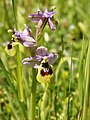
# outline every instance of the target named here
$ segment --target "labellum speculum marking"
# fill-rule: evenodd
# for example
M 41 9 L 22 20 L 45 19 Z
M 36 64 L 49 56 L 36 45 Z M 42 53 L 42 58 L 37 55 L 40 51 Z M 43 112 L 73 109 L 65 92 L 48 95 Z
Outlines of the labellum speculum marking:
M 12 49 L 12 40 L 7 46 L 8 49 Z
M 48 62 L 44 63 L 42 63 L 42 67 L 41 74 L 43 76 L 48 75 L 52 75 L 53 73 L 51 66 L 48 64 Z
M 16 51 L 17 50 L 13 47 L 15 46 L 14 43 L 15 41 L 13 37 L 12 40 L 6 45 L 5 50 L 8 55 L 12 57 L 15 55 Z
M 14 38 L 12 38 L 12 42 L 11 40 L 7 46 L 8 50 L 11 49 L 12 49 L 12 45 L 14 41 L 15 42 Z

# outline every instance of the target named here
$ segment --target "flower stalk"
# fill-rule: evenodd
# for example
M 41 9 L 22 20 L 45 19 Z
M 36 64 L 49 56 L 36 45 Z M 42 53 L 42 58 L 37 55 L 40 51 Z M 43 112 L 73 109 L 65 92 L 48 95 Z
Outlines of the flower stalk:
M 17 55 L 16 53 L 17 61 L 17 81 L 18 93 L 19 99 L 22 103 L 24 99 L 23 96 L 23 85 L 22 81 L 23 83 L 22 79 L 21 68 L 21 63 L 20 54 L 19 45 L 17 45 Z
M 22 80 L 21 67 L 21 62 L 20 53 L 19 46 L 18 44 L 16 49 L 17 53 L 16 55 L 17 61 L 17 81 L 18 93 L 19 99 L 22 103 L 24 101 L 23 94 L 23 87 Z M 15 23 L 16 29 L 17 27 L 17 22 L 15 8 L 15 2 L 16 1 L 12 0 L 13 11 Z
M 36 75 L 36 71 L 33 67 L 32 70 L 32 83 L 31 92 L 30 105 L 30 120 L 35 120 L 35 114 L 36 100 L 36 92 L 37 84 Z
M 42 98 L 41 107 L 41 120 L 46 120 L 48 110 L 47 112 L 48 97 L 48 89 L 49 85 L 48 83 L 45 87 L 45 91 Z

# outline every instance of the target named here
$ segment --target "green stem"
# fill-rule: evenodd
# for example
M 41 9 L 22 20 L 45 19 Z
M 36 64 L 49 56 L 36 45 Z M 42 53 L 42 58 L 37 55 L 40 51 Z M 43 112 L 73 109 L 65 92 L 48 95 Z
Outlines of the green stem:
M 18 82 L 17 80 L 18 88 L 18 93 L 20 101 L 23 102 L 24 98 L 23 100 L 23 89 L 22 80 L 21 67 L 21 63 L 20 54 L 19 45 L 17 45 L 17 74 Z
M 83 106 L 83 94 L 84 96 L 83 88 L 84 78 L 83 80 L 84 76 L 83 72 L 84 68 L 84 56 L 86 49 L 84 48 L 86 40 L 85 42 L 84 38 L 82 42 L 82 47 L 80 56 L 80 60 L 79 73 L 79 77 L 78 86 L 79 92 L 80 106 L 82 110 Z
M 73 57 L 73 43 L 71 43 L 71 67 L 70 65 L 71 69 L 70 67 L 71 77 L 69 81 L 69 94 L 71 94 L 71 89 L 73 78 L 73 65 L 72 67 L 73 63 L 72 59 Z
M 6 11 L 8 11 L 7 7 L 6 0 L 3 1 L 4 3 L 5 17 L 6 21 L 4 22 L 8 22 L 7 23 L 10 28 L 12 28 L 11 25 L 11 24 L 8 12 Z
M 48 100 L 48 89 L 49 85 L 48 83 L 45 87 L 45 91 L 42 98 L 41 107 L 41 120 L 46 120 L 46 118 L 48 110 L 47 106 Z
M 89 97 L 90 83 L 90 41 L 89 44 L 87 55 L 86 61 L 85 72 L 85 82 L 86 80 L 85 86 L 85 90 L 84 101 L 83 114 L 83 119 L 81 120 L 88 120 L 88 116 L 89 106 Z
M 39 28 L 36 29 L 36 39 L 37 41 L 40 40 L 40 39 L 42 35 L 42 33 L 48 21 L 49 20 L 45 19 Z
M 36 100 L 36 92 L 37 84 L 36 75 L 36 71 L 33 67 L 32 70 L 32 84 L 31 93 L 30 106 L 30 120 L 35 120 L 35 114 Z
M 17 22 L 16 15 L 15 2 L 16 1 L 12 0 L 13 11 L 15 23 L 15 27 L 17 28 Z
M 72 109 L 71 108 L 73 107 L 70 107 L 71 102 L 70 104 L 70 102 L 71 90 L 73 78 L 73 71 L 72 67 L 73 61 L 72 62 L 73 54 L 73 43 L 71 43 L 71 69 L 70 70 L 71 74 L 71 78 L 69 80 L 69 91 L 68 104 L 67 114 L 68 118 L 67 116 L 68 120 L 70 120 L 70 112 L 71 114 L 72 116 Z

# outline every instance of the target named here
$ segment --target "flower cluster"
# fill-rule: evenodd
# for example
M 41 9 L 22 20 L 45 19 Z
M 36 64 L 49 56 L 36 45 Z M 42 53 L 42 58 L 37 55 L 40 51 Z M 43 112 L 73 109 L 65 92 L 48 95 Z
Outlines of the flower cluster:
M 48 24 L 51 30 L 55 30 L 56 28 L 56 27 L 53 22 L 54 20 L 55 22 L 53 15 L 54 17 L 55 12 L 52 10 L 48 12 L 46 8 L 45 8 L 44 12 L 43 12 L 38 9 L 36 14 L 31 14 L 28 16 L 32 21 L 37 23 L 36 32 L 36 41 L 32 33 L 31 29 L 29 29 L 29 28 L 26 24 L 24 25 L 25 27 L 24 31 L 20 32 L 15 29 L 11 31 L 12 33 L 12 38 L 10 42 L 7 46 L 7 49 L 10 50 L 13 48 L 13 44 L 18 41 L 19 42 L 24 46 L 29 48 L 33 47 L 35 48 L 33 52 L 34 52 L 34 55 L 31 56 L 22 60 L 23 65 L 24 64 L 27 64 L 34 68 L 38 69 L 37 78 L 38 81 L 41 82 L 42 82 L 46 83 L 50 81 L 50 80 L 53 75 L 52 64 L 54 63 L 58 56 L 57 55 L 55 52 L 49 53 L 47 52 L 47 48 L 43 46 L 38 47 L 37 44 L 38 44 L 37 42 L 39 38 L 37 37 L 41 34 L 45 27 L 48 22 Z

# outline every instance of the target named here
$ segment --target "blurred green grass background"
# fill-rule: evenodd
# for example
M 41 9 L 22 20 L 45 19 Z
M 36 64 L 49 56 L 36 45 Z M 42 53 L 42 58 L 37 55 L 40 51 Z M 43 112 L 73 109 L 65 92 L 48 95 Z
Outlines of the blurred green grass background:
M 47 113 L 46 120 L 90 120 L 90 106 L 89 102 L 90 102 L 89 98 L 90 94 L 89 92 L 90 88 L 90 51 L 89 53 L 90 47 L 90 42 L 89 44 L 90 38 L 90 0 L 50 0 L 51 1 L 45 0 L 14 0 L 14 7 L 16 18 L 15 22 L 12 1 L 13 0 L 0 0 L 0 58 L 1 59 L 0 64 L 0 120 L 29 120 L 29 106 L 31 87 L 31 70 L 27 65 L 27 67 L 22 65 L 23 86 L 24 88 L 24 103 L 20 102 L 17 96 L 18 89 L 16 85 L 17 83 L 16 78 L 17 74 L 16 69 L 17 65 L 16 61 L 16 57 L 11 57 L 6 54 L 4 50 L 7 41 L 11 41 L 11 35 L 6 30 L 15 28 L 17 21 L 17 29 L 23 31 L 25 22 L 32 30 L 35 34 L 35 25 L 28 18 L 29 13 L 35 13 L 37 8 L 41 9 L 43 11 L 45 7 L 49 10 L 54 6 L 56 7 L 55 12 L 56 12 L 55 17 L 58 22 L 57 30 L 53 32 L 47 26 L 44 31 L 43 35 L 40 41 L 42 45 L 43 45 L 49 49 L 49 52 L 54 51 L 58 53 L 58 58 L 54 65 L 54 77 L 52 81 L 49 86 L 46 98 L 46 103 L 45 105 Z M 39 82 L 37 87 L 36 106 L 36 120 L 40 120 L 41 108 L 41 99 L 45 91 Z M 30 56 L 28 49 L 22 47 L 21 58 L 22 59 L 26 57 Z

